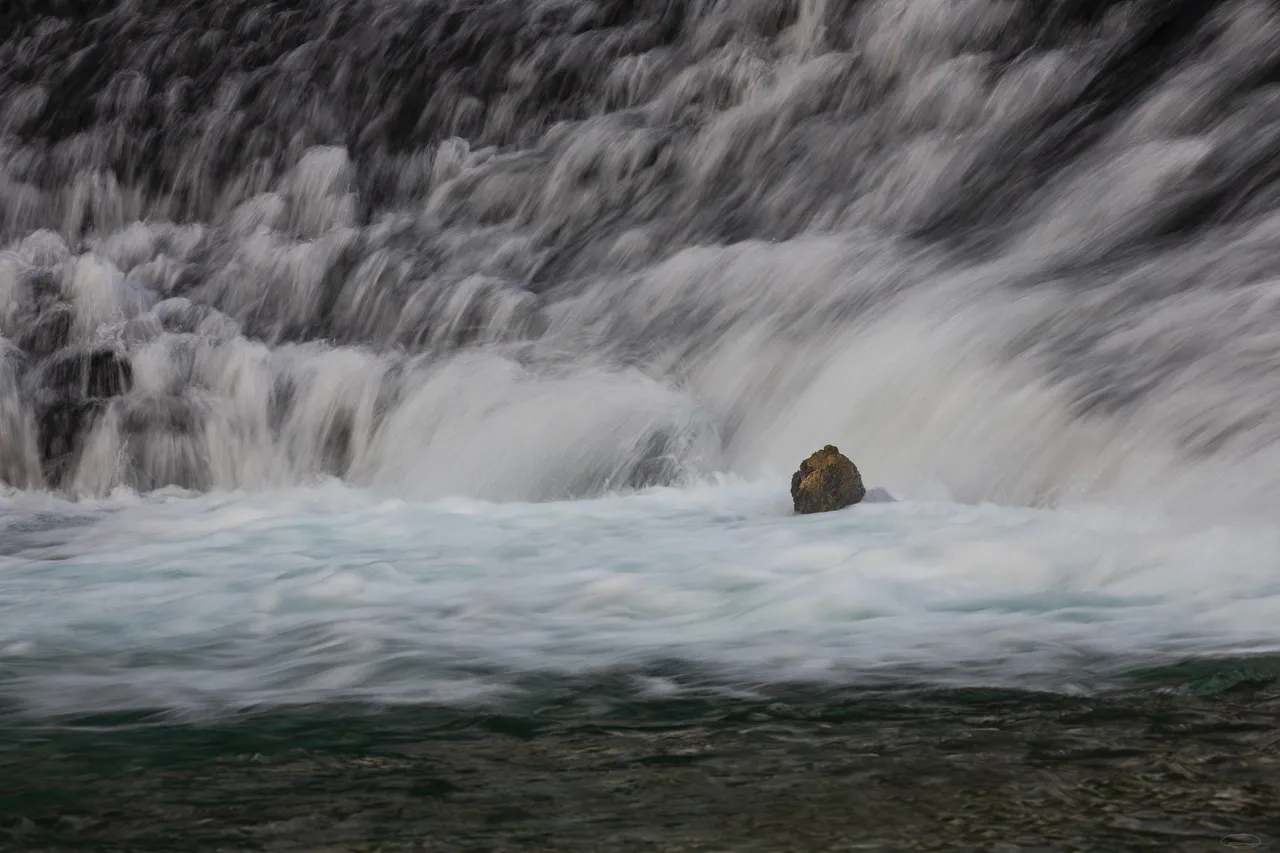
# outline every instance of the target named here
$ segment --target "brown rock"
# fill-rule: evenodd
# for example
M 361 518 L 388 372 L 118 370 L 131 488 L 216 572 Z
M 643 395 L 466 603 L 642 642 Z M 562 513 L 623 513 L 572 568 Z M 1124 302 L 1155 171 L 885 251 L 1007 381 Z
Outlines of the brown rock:
M 833 511 L 858 503 L 865 497 L 866 491 L 856 466 L 833 445 L 827 445 L 802 462 L 798 471 L 792 476 L 791 491 L 795 513 L 806 514 Z

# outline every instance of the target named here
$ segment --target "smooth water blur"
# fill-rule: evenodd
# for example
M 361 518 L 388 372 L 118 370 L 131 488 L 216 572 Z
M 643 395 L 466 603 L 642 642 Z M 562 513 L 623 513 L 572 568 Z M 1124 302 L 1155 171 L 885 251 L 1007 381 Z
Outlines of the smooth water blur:
M 1279 14 L 1267 1 L 647 0 L 615 4 L 574 0 L 344 0 L 326 3 L 167 3 L 21 4 L 6 12 L 0 62 L 0 476 L 13 486 L 101 497 L 116 488 L 286 489 L 329 476 L 408 498 L 567 499 L 727 472 L 751 479 L 787 471 L 816 445 L 838 443 L 877 481 L 915 496 L 1045 507 L 1083 500 L 1275 521 L 1280 487 L 1276 314 Z
M 1118 684 L 1133 669 L 1192 657 L 1280 651 L 1275 626 L 1280 618 L 1280 533 L 1269 527 L 1190 526 L 1101 508 L 1052 511 L 911 501 L 865 504 L 852 511 L 796 519 L 777 483 L 726 483 L 569 502 L 524 504 L 455 499 L 426 504 L 381 497 L 337 484 L 282 492 L 199 496 L 166 493 L 74 503 L 20 493 L 5 498 L 0 566 L 0 687 L 7 699 L 38 715 L 157 710 L 218 716 L 239 709 L 320 702 L 438 703 L 494 709 L 538 694 L 538 684 L 629 672 L 636 695 L 748 695 L 769 683 L 1006 685 L 1085 694 Z

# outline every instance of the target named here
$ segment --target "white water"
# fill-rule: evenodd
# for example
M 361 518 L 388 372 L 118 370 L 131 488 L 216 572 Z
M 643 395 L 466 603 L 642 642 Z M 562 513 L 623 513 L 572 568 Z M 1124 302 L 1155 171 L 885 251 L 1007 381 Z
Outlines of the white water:
M 1280 14 L 1263 0 L 1215 5 L 1149 54 L 1137 49 L 1160 4 L 1126 4 L 1053 30 L 1041 5 L 1003 1 L 876 0 L 857 4 L 782 1 L 679 3 L 684 22 L 670 45 L 651 40 L 668 3 L 633 4 L 634 20 L 596 27 L 599 3 L 342 0 L 343 26 L 305 15 L 273 19 L 243 0 L 221 0 L 217 16 L 184 15 L 183 39 L 244 39 L 266 62 L 212 81 L 187 104 L 190 65 L 162 34 L 173 20 L 126 2 L 99 23 L 122 68 L 94 79 L 92 111 L 71 115 L 81 27 L 35 26 L 0 46 L 16 70 L 0 96 L 0 339 L 0 476 L 7 484 L 101 497 L 115 488 L 251 489 L 297 487 L 325 475 L 408 498 L 565 499 L 722 471 L 750 479 L 785 473 L 817 445 L 839 443 L 871 476 L 921 495 L 1044 507 L 1080 499 L 1280 522 L 1280 460 L 1277 213 L 1265 154 L 1280 137 L 1271 67 L 1280 53 Z M 392 132 L 386 116 L 419 104 L 396 21 L 469 68 L 482 60 L 503 72 L 483 103 L 438 67 L 436 124 Z M 92 352 L 129 368 L 111 390 L 68 379 L 64 368 Z M 578 82 L 559 95 L 538 88 L 552 61 Z M 165 142 L 150 160 L 127 143 L 163 130 Z M 306 47 L 285 51 L 262 28 L 271 20 Z M 433 24 L 448 8 L 465 51 Z M 1063 127 L 1090 145 L 1060 152 Z M 546 41 L 521 47 L 519 27 L 534 27 Z M 1127 95 L 1127 80 L 1143 68 L 1159 69 Z
M 898 677 L 1087 690 L 1145 662 L 1276 648 L 1280 607 L 1280 145 L 1280 15 L 1270 2 L 931 0 L 702 0 L 605 4 L 576 0 L 334 0 L 280 16 L 251 0 L 185 5 L 119 3 L 96 19 L 39 20 L 22 10 L 0 40 L 0 481 L 15 490 L 0 502 L 0 698 L 48 712 L 112 707 L 194 709 L 338 698 L 459 701 L 504 695 L 535 675 L 578 675 L 681 659 L 725 689 L 794 678 L 852 682 Z M 790 518 L 784 488 L 796 462 L 827 442 L 841 446 L 865 474 L 908 500 L 817 518 Z
M 7 497 L 0 518 L 0 668 L 7 697 L 40 714 L 156 708 L 188 713 L 343 699 L 384 703 L 421 701 L 487 705 L 517 696 L 529 675 L 587 678 L 612 667 L 632 671 L 638 693 L 705 688 L 747 692 L 762 682 L 878 683 L 905 679 L 1074 691 L 1095 689 L 1137 667 L 1195 656 L 1280 650 L 1280 532 L 1272 528 L 1193 527 L 1104 509 L 1040 510 L 934 502 L 873 503 L 826 516 L 794 517 L 777 483 L 722 483 L 573 502 L 492 504 L 464 498 L 418 504 L 335 485 L 259 494 L 117 496 L 101 503 L 68 504 L 31 494 Z M 661 677 L 645 666 L 674 659 L 698 666 L 698 678 Z

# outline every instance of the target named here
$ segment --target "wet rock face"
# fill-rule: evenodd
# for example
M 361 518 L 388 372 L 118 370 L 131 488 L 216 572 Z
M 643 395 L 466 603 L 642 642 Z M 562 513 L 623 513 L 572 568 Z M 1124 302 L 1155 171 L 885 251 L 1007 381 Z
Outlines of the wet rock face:
M 67 396 L 77 397 L 102 398 L 118 396 L 128 391 L 132 384 L 132 366 L 123 354 L 108 348 L 81 353 L 70 353 L 49 359 L 44 368 L 42 385 L 47 389 L 55 390 Z
M 827 445 L 802 462 L 792 478 L 791 491 L 795 513 L 810 514 L 838 510 L 862 501 L 866 493 L 859 471 L 850 459 L 839 452 L 838 447 Z
M 40 411 L 37 419 L 41 468 L 47 484 L 56 488 L 63 487 L 70 473 L 85 437 L 97 422 L 105 407 L 102 400 L 79 399 L 75 400 L 60 400 Z
M 83 352 L 59 352 L 38 366 L 42 400 L 37 409 L 37 423 L 41 465 L 46 482 L 56 488 L 64 485 L 85 440 L 111 400 L 129 392 L 133 381 L 132 365 L 123 353 L 108 348 Z

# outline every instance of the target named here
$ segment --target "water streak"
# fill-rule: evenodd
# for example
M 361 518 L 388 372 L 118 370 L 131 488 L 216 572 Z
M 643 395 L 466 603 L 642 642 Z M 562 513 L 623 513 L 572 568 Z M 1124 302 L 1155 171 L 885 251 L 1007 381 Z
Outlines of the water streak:
M 835 0 L 370 0 L 120 3 L 9 4 L 0 24 L 0 477 L 13 486 L 101 496 L 116 488 L 259 489 L 335 477 L 402 495 L 538 499 L 578 496 L 725 471 L 751 476 L 784 471 L 816 444 L 832 441 L 851 451 L 872 480 L 914 493 L 1038 505 L 1084 498 L 1273 516 L 1280 497 L 1280 336 L 1277 331 L 1280 16 L 1268 2 Z

